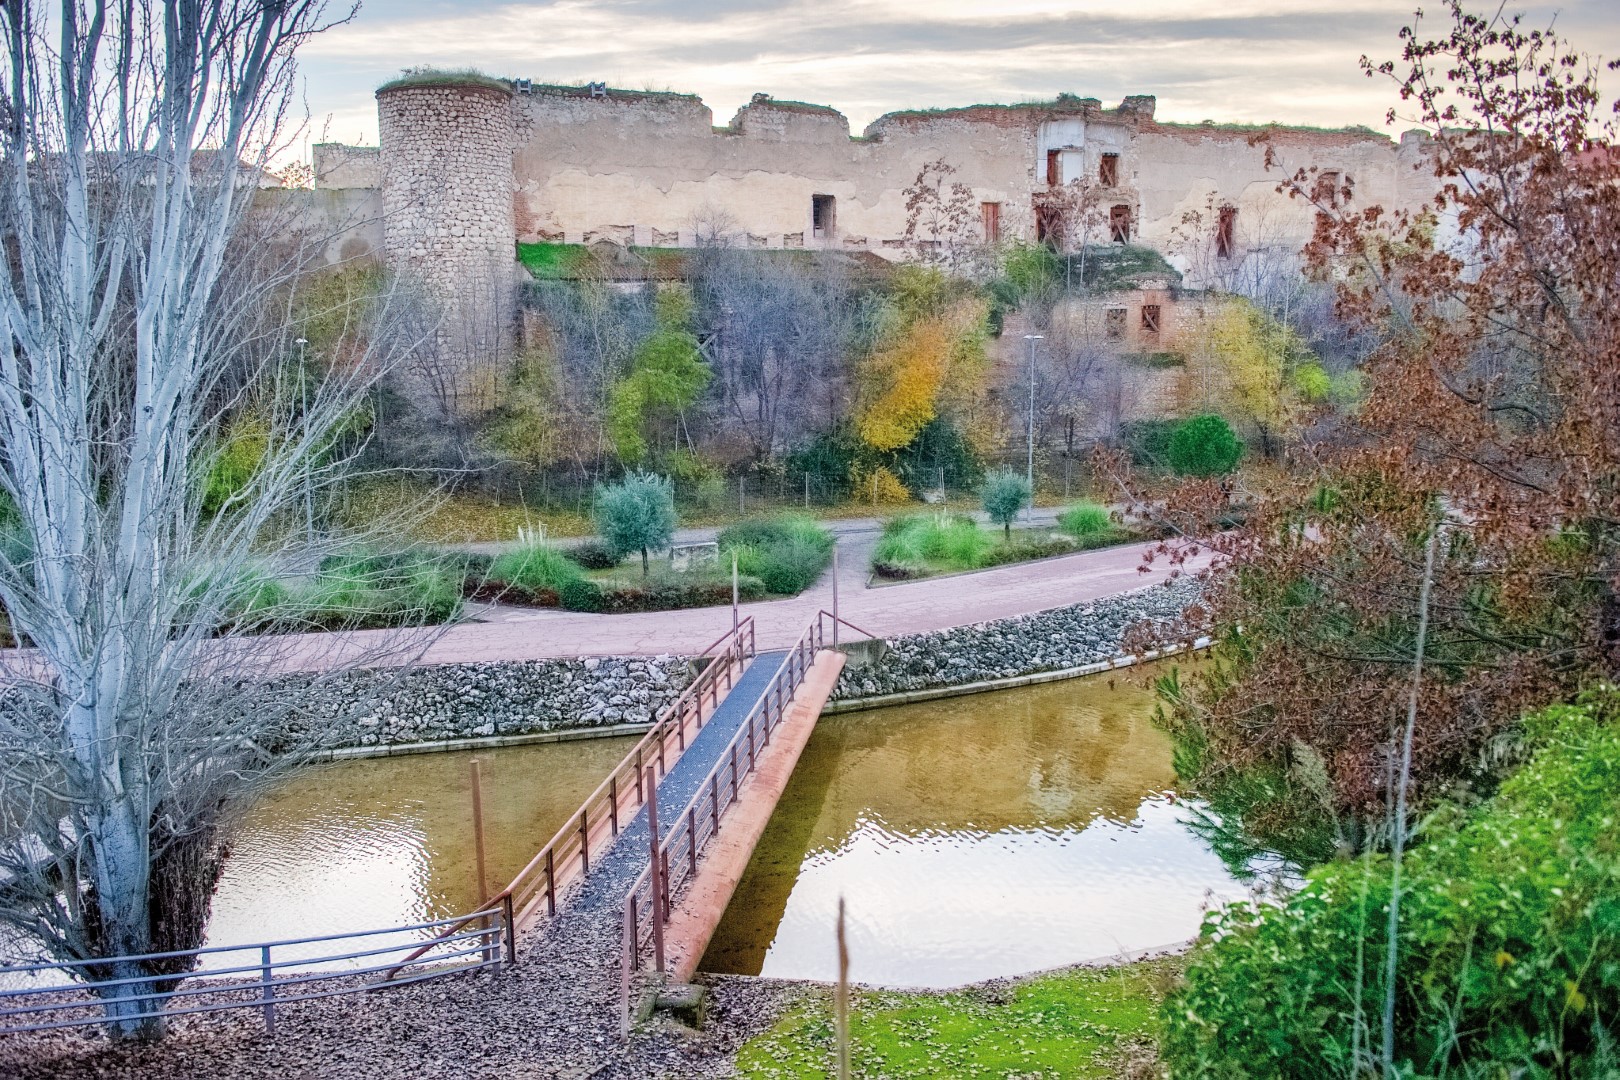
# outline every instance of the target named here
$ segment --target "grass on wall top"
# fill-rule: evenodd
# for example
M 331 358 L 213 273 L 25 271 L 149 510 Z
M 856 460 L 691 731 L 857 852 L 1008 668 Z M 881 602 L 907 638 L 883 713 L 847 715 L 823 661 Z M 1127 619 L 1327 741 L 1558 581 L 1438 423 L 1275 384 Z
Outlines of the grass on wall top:
M 490 76 L 476 69 L 468 68 L 460 69 L 419 68 L 406 71 L 399 77 L 389 81 L 378 87 L 377 93 L 406 87 L 469 86 L 500 91 L 505 94 L 511 94 L 511 85 L 507 80 Z

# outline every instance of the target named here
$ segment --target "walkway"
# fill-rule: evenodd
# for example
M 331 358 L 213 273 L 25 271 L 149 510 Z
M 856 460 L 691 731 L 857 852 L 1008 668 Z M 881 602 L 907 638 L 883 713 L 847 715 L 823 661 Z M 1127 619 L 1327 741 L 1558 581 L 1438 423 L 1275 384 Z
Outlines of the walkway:
M 839 542 L 839 614 L 876 636 L 890 637 L 1009 617 L 1087 602 L 1167 579 L 1171 568 L 1161 558 L 1145 574 L 1140 569 L 1152 544 L 1134 544 L 922 581 L 867 588 L 869 554 L 878 534 L 851 533 Z M 393 630 L 311 635 L 302 643 L 291 641 L 276 665 L 284 670 L 321 669 L 360 657 L 375 665 L 374 654 L 391 644 L 406 663 L 442 664 L 603 655 L 692 654 L 710 645 L 724 625 L 724 609 L 706 608 L 656 613 L 601 615 L 543 609 L 510 614 L 499 622 L 475 622 L 423 633 L 416 648 L 410 647 L 409 636 Z M 742 611 L 755 619 L 759 649 L 788 648 L 819 609 L 832 610 L 833 576 L 827 572 L 816 585 L 796 598 L 745 604 Z

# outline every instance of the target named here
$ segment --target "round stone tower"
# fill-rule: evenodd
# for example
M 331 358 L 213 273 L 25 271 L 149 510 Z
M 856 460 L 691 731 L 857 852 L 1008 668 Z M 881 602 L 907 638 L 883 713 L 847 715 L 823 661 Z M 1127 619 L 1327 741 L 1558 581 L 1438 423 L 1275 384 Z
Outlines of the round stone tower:
M 384 212 L 384 250 L 389 267 L 420 286 L 443 305 L 439 343 L 444 359 L 474 375 L 480 361 L 495 361 L 510 348 L 515 294 L 514 147 L 512 91 L 501 81 L 475 76 L 411 76 L 378 89 L 380 167 Z M 480 404 L 471 400 L 444 403 L 458 411 Z

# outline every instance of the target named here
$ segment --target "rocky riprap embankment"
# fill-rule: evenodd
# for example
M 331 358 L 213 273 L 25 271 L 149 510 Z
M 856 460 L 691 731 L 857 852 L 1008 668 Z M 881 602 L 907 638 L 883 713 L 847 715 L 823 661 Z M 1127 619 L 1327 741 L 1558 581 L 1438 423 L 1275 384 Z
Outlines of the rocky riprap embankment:
M 672 702 L 693 676 L 688 659 L 662 656 L 642 658 L 579 658 L 441 665 L 402 670 L 361 669 L 310 685 L 303 720 L 321 732 L 319 743 L 324 748 L 389 745 L 651 722 L 662 708 Z
M 866 666 L 847 665 L 833 693 L 833 700 L 861 698 L 947 687 L 1084 666 L 1122 655 L 1125 632 L 1145 621 L 1169 623 L 1199 596 L 1199 582 L 1183 578 L 1087 603 L 1005 619 L 890 639 L 882 656 Z

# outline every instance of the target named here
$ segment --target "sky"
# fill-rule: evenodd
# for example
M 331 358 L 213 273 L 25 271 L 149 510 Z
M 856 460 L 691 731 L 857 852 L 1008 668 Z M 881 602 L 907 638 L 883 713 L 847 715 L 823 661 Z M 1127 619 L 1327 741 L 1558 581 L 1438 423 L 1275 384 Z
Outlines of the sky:
M 558 83 L 602 81 L 616 87 L 697 93 L 722 125 L 756 92 L 832 106 L 847 115 L 855 134 L 884 111 L 1049 98 L 1065 91 L 1115 104 L 1126 94 L 1156 94 L 1159 119 L 1331 125 L 1360 123 L 1385 131 L 1385 111 L 1398 103 L 1388 80 L 1368 80 L 1357 68 L 1359 57 L 1397 58 L 1399 30 L 1420 0 L 863 0 L 367 0 L 353 19 L 308 43 L 300 53 L 303 102 L 309 116 L 308 140 L 376 144 L 375 87 L 410 67 L 476 68 L 488 74 Z M 1554 25 L 1583 51 L 1607 58 L 1620 57 L 1620 0 L 1569 0 L 1518 7 L 1530 25 Z M 1425 0 L 1435 37 L 1442 33 L 1438 0 Z

